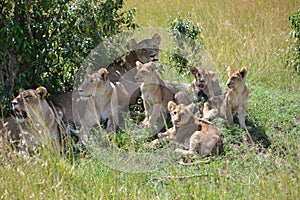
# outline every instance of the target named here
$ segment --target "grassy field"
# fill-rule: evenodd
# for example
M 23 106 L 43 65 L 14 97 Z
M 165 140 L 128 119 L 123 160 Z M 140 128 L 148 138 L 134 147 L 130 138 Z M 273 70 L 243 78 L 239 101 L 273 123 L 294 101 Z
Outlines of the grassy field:
M 165 168 L 145 173 L 134 173 L 115 170 L 101 163 L 101 156 L 93 157 L 82 153 L 76 158 L 67 159 L 45 150 L 36 155 L 25 159 L 21 156 L 0 154 L 0 199 L 177 199 L 300 199 L 300 144 L 300 76 L 285 67 L 285 52 L 288 44 L 289 32 L 288 16 L 299 8 L 299 1 L 295 0 L 287 1 L 272 0 L 268 1 L 233 0 L 227 1 L 202 1 L 156 0 L 146 1 L 130 0 L 125 2 L 127 8 L 137 8 L 135 20 L 140 26 L 167 28 L 172 20 L 178 16 L 186 17 L 191 14 L 193 20 L 204 28 L 202 35 L 206 50 L 211 54 L 223 84 L 226 80 L 226 69 L 228 65 L 234 68 L 245 66 L 248 70 L 247 80 L 250 91 L 247 115 L 247 124 L 251 125 L 250 133 L 254 140 L 254 145 L 245 140 L 245 131 L 237 127 L 220 127 L 224 138 L 224 149 L 226 153 L 209 164 L 202 164 L 188 167 L 174 163 Z

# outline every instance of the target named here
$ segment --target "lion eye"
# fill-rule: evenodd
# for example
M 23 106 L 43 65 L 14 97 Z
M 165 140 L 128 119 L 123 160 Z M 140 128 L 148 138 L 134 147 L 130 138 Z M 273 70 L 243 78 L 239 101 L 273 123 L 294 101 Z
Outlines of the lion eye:
M 142 52 L 146 53 L 147 51 L 148 50 L 144 48 L 143 47 Z
M 175 115 L 178 113 L 176 111 L 172 113 Z
M 95 81 L 93 80 L 92 78 L 89 82 L 91 83 Z
M 231 80 L 235 80 L 236 77 L 232 77 Z

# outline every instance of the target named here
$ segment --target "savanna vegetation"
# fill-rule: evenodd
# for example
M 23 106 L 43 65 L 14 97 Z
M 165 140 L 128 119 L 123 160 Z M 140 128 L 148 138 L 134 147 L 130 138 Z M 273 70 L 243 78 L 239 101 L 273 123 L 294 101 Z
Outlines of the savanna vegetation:
M 190 19 L 197 28 L 192 32 L 200 36 L 198 45 L 209 53 L 223 85 L 226 81 L 226 66 L 237 68 L 244 66 L 248 68 L 247 81 L 250 91 L 246 120 L 246 124 L 250 126 L 251 141 L 245 131 L 237 126 L 231 127 L 218 126 L 223 135 L 224 153 L 208 164 L 202 164 L 191 166 L 182 166 L 175 162 L 152 171 L 135 173 L 131 169 L 141 169 L 128 159 L 128 170 L 115 170 L 107 161 L 109 155 L 91 154 L 85 151 L 61 156 L 46 148 L 31 156 L 24 157 L 13 151 L 0 151 L 0 199 L 177 199 L 298 199 L 300 195 L 300 145 L 300 78 L 294 61 L 290 64 L 292 57 L 290 48 L 298 49 L 290 34 L 293 30 L 294 36 L 299 36 L 299 22 L 295 23 L 300 4 L 297 0 L 285 1 L 243 1 L 239 0 L 203 1 L 155 0 L 151 1 L 127 0 L 123 6 L 119 5 L 116 13 L 122 13 L 135 8 L 136 12 L 130 24 L 137 24 L 141 27 L 158 27 L 166 29 L 177 26 L 173 19 Z M 105 15 L 101 11 L 72 13 L 62 12 L 66 20 L 73 20 L 78 28 L 70 37 L 70 44 L 63 38 L 59 39 L 55 50 L 48 49 L 42 56 L 52 56 L 52 60 L 45 63 L 48 71 L 41 73 L 45 76 L 55 72 L 54 64 L 59 63 L 60 74 L 65 68 L 79 63 L 87 53 L 77 48 L 76 41 L 85 47 L 83 43 L 88 36 L 102 37 L 102 35 L 93 35 L 92 25 L 94 15 L 100 24 Z M 28 34 L 27 39 L 35 42 L 22 42 L 23 46 L 17 46 L 21 42 L 5 34 L 0 38 L 1 50 L 1 67 L 10 65 L 9 58 L 19 51 L 4 51 L 7 46 L 21 51 L 20 57 L 15 56 L 15 61 L 23 63 L 24 69 L 28 69 L 36 62 L 46 61 L 34 51 L 43 52 L 37 48 L 44 41 Z M 54 1 L 58 7 L 30 10 L 24 1 L 18 1 L 21 6 L 20 12 L 25 12 L 25 16 L 37 15 L 36 20 L 46 19 L 53 12 L 60 12 L 68 2 L 62 1 Z M 30 87 L 29 83 L 18 84 L 14 82 L 11 89 L 6 83 L 12 84 L 9 80 L 22 80 L 22 74 L 17 71 L 20 77 L 9 79 L 1 73 L 1 95 L 6 99 L 19 86 Z M 165 69 L 161 71 L 164 78 L 183 81 L 191 81 L 191 77 L 187 72 L 184 76 L 175 70 Z M 56 25 L 64 25 L 56 20 L 51 23 L 41 23 L 48 27 L 31 27 L 32 31 L 44 31 L 52 36 L 61 37 L 60 33 L 52 34 Z M 134 146 L 135 150 L 140 151 L 142 144 L 130 137 L 130 126 L 121 140 L 127 142 L 123 145 L 130 150 L 129 146 Z M 160 56 L 161 63 L 170 63 L 170 54 L 162 52 Z M 2 18 L 8 10 L 2 9 L 0 33 L 6 28 Z M 74 47 L 74 51 L 63 51 L 58 45 L 69 44 L 68 48 Z M 81 18 L 77 15 L 88 17 L 90 23 L 79 24 Z M 57 59 L 65 53 L 69 53 L 66 60 Z M 2 1 L 0 5 L 9 4 L 16 1 Z M 20 24 L 10 26 L 27 26 L 20 18 Z M 119 29 L 108 33 L 104 31 L 107 35 L 118 33 Z M 85 5 L 83 1 L 69 1 L 75 5 L 79 2 Z M 76 39 L 76 33 L 86 33 Z M 24 75 L 33 75 L 28 70 Z M 56 31 L 68 31 L 62 28 Z M 128 25 L 125 19 L 124 26 Z M 21 28 L 16 30 L 22 32 Z

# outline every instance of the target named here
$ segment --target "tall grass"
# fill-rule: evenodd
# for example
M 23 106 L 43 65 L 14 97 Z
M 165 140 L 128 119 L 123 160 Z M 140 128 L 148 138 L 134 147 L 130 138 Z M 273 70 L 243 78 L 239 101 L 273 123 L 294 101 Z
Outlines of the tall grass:
M 191 13 L 193 20 L 204 28 L 203 32 L 204 42 L 207 50 L 211 55 L 216 64 L 219 71 L 224 78 L 225 71 L 228 66 L 237 67 L 244 66 L 249 69 L 250 79 L 267 87 L 273 87 L 288 91 L 293 90 L 299 90 L 299 82 L 300 78 L 290 70 L 285 68 L 284 54 L 286 50 L 290 27 L 287 17 L 300 7 L 298 1 L 281 1 L 273 0 L 264 2 L 260 1 L 237 0 L 221 1 L 212 1 L 190 0 L 185 2 L 178 0 L 169 0 L 161 1 L 157 0 L 151 1 L 145 1 L 131 0 L 126 2 L 128 8 L 136 7 L 137 11 L 135 20 L 140 25 L 146 27 L 159 27 L 168 28 L 172 19 L 178 16 L 186 17 Z
M 204 1 L 156 0 L 148 1 L 130 0 L 125 2 L 127 8 L 137 7 L 136 22 L 144 27 L 160 27 L 167 28 L 172 20 L 180 14 L 183 18 L 191 12 L 193 20 L 204 27 L 203 35 L 206 50 L 211 53 L 223 82 L 226 80 L 225 68 L 229 65 L 235 68 L 242 66 L 247 67 L 249 71 L 247 81 L 250 88 L 250 95 L 247 114 L 247 123 L 252 125 L 250 132 L 257 144 L 253 146 L 245 139 L 245 132 L 237 127 L 221 127 L 224 140 L 224 148 L 226 153 L 209 164 L 197 165 L 189 167 L 179 165 L 175 163 L 167 167 L 153 172 L 143 173 L 128 173 L 112 169 L 101 162 L 101 155 L 96 158 L 84 152 L 79 153 L 79 158 L 71 159 L 61 156 L 55 156 L 45 149 L 30 157 L 24 157 L 12 152 L 8 154 L 4 152 L 0 152 L 0 199 L 7 199 L 182 199 L 299 199 L 300 193 L 300 166 L 299 162 L 300 156 L 300 108 L 300 76 L 294 75 L 292 70 L 285 68 L 284 53 L 286 48 L 289 28 L 288 15 L 299 8 L 299 2 L 295 0 L 291 1 L 258 1 L 238 0 Z

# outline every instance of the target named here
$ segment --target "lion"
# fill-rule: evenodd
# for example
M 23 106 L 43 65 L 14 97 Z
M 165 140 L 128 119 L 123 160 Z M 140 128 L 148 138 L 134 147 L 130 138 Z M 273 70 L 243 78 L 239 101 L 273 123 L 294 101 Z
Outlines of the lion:
M 191 68 L 190 66 L 190 72 L 194 75 L 194 79 L 191 84 L 192 89 L 194 96 L 194 98 L 196 102 L 200 102 L 203 97 L 205 103 L 209 98 L 220 95 L 222 91 L 219 81 L 216 77 L 216 73 L 214 72 L 209 71 L 204 68 L 201 68 L 192 66 Z
M 150 62 L 145 64 L 140 63 L 142 62 L 137 61 L 137 73 L 135 77 L 137 82 L 141 83 L 141 87 L 140 85 L 142 95 L 143 103 L 145 111 L 145 118 L 141 124 L 142 126 L 146 126 L 153 125 L 157 123 L 159 118 L 167 109 L 167 105 L 169 101 L 176 100 L 175 96 L 181 89 L 176 88 L 164 81 L 156 70 L 156 66 L 154 62 Z
M 173 126 L 165 132 L 157 134 L 159 139 L 153 141 L 152 145 L 154 145 L 160 141 L 170 141 L 178 145 L 180 147 L 175 151 L 190 155 L 197 155 L 206 156 L 211 153 L 215 155 L 219 154 L 221 145 L 221 136 L 217 128 L 213 124 L 208 121 L 198 118 L 193 115 L 193 109 L 194 109 L 192 105 L 186 106 L 182 104 L 177 104 L 171 100 L 168 104 L 168 110 L 170 113 L 173 125 Z
M 98 71 L 94 72 L 88 67 L 86 70 L 86 75 L 82 83 L 78 86 L 79 95 L 82 101 L 86 101 L 86 105 L 84 113 L 79 113 L 82 125 L 79 132 L 79 144 L 85 144 L 87 141 L 90 134 L 90 130 L 99 120 L 103 121 L 107 121 L 106 132 L 114 132 L 119 125 L 118 106 L 118 99 L 116 87 L 115 88 L 114 84 L 109 80 L 107 68 L 100 68 Z
M 130 40 L 129 43 L 132 49 L 127 55 L 123 56 L 120 62 L 112 63 L 107 67 L 108 75 L 109 80 L 114 84 L 117 90 L 119 107 L 125 112 L 129 109 L 129 105 L 136 103 L 136 98 L 138 97 L 139 89 L 139 84 L 137 84 L 134 78 L 136 71 L 136 61 L 141 61 L 139 62 L 146 63 L 152 61 L 156 63 L 158 62 L 159 48 L 161 38 L 159 34 L 154 34 L 151 39 L 145 39 L 137 43 L 135 39 Z M 80 99 L 79 93 L 77 89 L 74 89 L 73 92 L 67 92 L 56 96 L 52 96 L 49 98 L 51 103 L 58 109 L 62 110 L 63 114 L 63 120 L 65 124 L 69 124 L 73 126 L 80 122 L 80 118 L 79 113 L 84 113 L 84 110 L 86 110 L 86 103 Z M 78 131 L 74 129 L 71 129 L 71 132 L 78 135 Z
M 203 118 L 207 120 L 212 120 L 217 117 L 225 118 L 230 124 L 233 124 L 233 117 L 237 115 L 239 123 L 242 128 L 246 128 L 245 120 L 246 112 L 246 106 L 248 98 L 249 92 L 248 87 L 246 83 L 246 76 L 247 72 L 246 68 L 242 68 L 237 70 L 231 69 L 231 67 L 227 67 L 228 75 L 228 80 L 226 84 L 228 87 L 228 91 L 221 95 L 214 97 L 210 98 L 204 105 L 203 112 Z
M 24 139 L 28 147 L 41 144 L 48 144 L 47 142 L 51 142 L 53 146 L 58 144 L 60 137 L 59 122 L 61 114 L 56 113 L 56 111 L 52 109 L 45 98 L 47 94 L 47 90 L 44 86 L 40 86 L 34 90 L 30 89 L 26 90 L 22 88 L 19 91 L 19 95 L 11 101 L 13 110 L 16 116 L 16 122 L 12 118 L 9 123 L 14 124 L 15 128 L 21 129 L 21 134 L 25 137 L 21 138 Z M 16 126 L 17 121 L 21 126 Z
M 130 81 L 135 82 L 134 78 L 137 71 L 135 68 L 136 68 L 136 61 L 140 61 L 142 63 L 147 63 L 151 61 L 157 64 L 158 63 L 159 47 L 161 40 L 161 36 L 157 33 L 153 35 L 151 39 L 145 39 L 137 43 L 135 39 L 130 39 L 129 44 L 132 50 L 126 55 L 122 57 L 121 61 L 119 62 L 110 64 L 107 68 L 107 69 L 109 73 L 109 79 L 114 83 L 120 81 L 121 76 L 125 76 L 125 79 Z
M 9 116 L 11 117 L 4 118 L 0 120 L 0 137 L 2 140 L 2 145 L 5 141 L 5 144 L 8 144 L 14 147 L 16 147 L 19 145 L 21 133 L 22 133 L 22 129 L 20 125 L 13 116 Z

